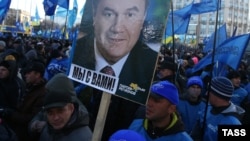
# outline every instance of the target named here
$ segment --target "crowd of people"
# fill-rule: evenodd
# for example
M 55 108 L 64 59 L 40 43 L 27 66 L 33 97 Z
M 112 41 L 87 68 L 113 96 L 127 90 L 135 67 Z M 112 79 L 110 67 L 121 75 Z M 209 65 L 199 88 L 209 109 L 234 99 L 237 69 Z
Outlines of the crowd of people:
M 75 50 L 71 50 L 72 43 L 66 40 L 60 40 L 37 38 L 21 36 L 4 38 L 0 39 L 0 141 L 92 141 L 99 109 L 103 91 L 69 79 L 68 74 L 71 63 L 88 69 L 100 71 L 106 65 L 114 68 L 115 76 L 119 77 L 121 82 L 127 86 L 135 81 L 141 87 L 150 86 L 148 93 L 144 91 L 137 92 L 141 95 L 149 94 L 144 105 L 119 97 L 128 93 L 120 90 L 116 91 L 120 96 L 112 95 L 100 141 L 128 140 L 149 141 L 171 140 L 198 141 L 216 141 L 218 136 L 218 126 L 223 124 L 230 125 L 250 124 L 250 74 L 247 63 L 243 61 L 237 70 L 229 68 L 221 76 L 212 76 L 213 65 L 209 65 L 195 72 L 191 69 L 206 55 L 198 48 L 179 48 L 174 50 L 165 45 L 161 46 L 159 53 L 151 49 L 149 45 L 140 40 L 140 35 L 147 12 L 148 1 L 142 0 L 95 0 L 93 4 L 93 21 L 92 25 L 94 35 L 89 34 L 82 37 L 78 36 L 78 43 Z
M 47 85 L 54 76 L 59 73 L 66 74 L 69 67 L 69 52 L 72 44 L 68 41 L 51 40 L 39 38 L 35 38 L 22 36 L 14 37 L 10 36 L 7 38 L 1 38 L 0 45 L 0 101 L 1 131 L 0 140 L 8 140 L 8 138 L 16 138 L 21 141 L 38 140 L 37 134 L 31 134 L 33 130 L 40 131 L 45 124 L 45 122 L 37 123 L 35 127 L 29 128 L 30 123 L 33 118 L 42 111 L 45 103 L 46 103 L 45 98 L 48 92 Z M 73 81 L 72 86 L 72 93 L 76 96 L 85 85 L 79 84 Z M 80 115 L 87 119 L 82 125 L 86 126 L 88 123 L 87 112 L 84 116 L 81 112 Z M 81 106 L 78 106 L 73 109 L 81 110 Z M 65 86 L 59 86 L 60 90 Z
M 17 38 L 2 39 L 0 42 L 1 55 L 0 68 L 0 99 L 1 117 L 0 124 L 1 140 L 9 138 L 20 141 L 51 140 L 54 138 L 57 140 L 76 140 L 75 137 L 90 141 L 92 138 L 98 107 L 91 107 L 95 101 L 92 94 L 95 90 L 82 84 L 75 82 L 67 77 L 67 72 L 70 62 L 70 43 L 66 41 L 50 41 L 46 39 L 37 39 L 29 37 L 19 37 Z M 211 124 L 216 129 L 221 124 L 237 125 L 248 124 L 250 120 L 249 115 L 250 102 L 249 89 L 250 84 L 248 75 L 247 64 L 242 61 L 238 70 L 233 70 L 229 68 L 225 76 L 213 77 L 211 78 L 208 72 L 205 77 L 202 75 L 206 68 L 200 72 L 190 73 L 189 70 L 202 58 L 199 53 L 193 53 L 193 50 L 186 53 L 182 56 L 176 55 L 174 60 L 173 53 L 166 46 L 162 46 L 160 53 L 156 70 L 150 90 L 150 94 L 146 105 L 142 105 L 137 108 L 133 114 L 129 113 L 130 119 L 124 124 L 113 122 L 109 120 L 110 130 L 103 130 L 103 135 L 102 140 L 108 140 L 115 137 L 113 133 L 124 130 L 122 133 L 130 134 L 133 138 L 132 130 L 142 135 L 143 140 L 163 140 L 167 139 L 180 140 L 215 140 L 218 135 L 217 130 L 212 130 Z M 111 125 L 121 125 L 120 128 Z M 119 116 L 119 114 L 111 113 L 115 116 Z M 176 60 L 182 59 L 182 63 Z

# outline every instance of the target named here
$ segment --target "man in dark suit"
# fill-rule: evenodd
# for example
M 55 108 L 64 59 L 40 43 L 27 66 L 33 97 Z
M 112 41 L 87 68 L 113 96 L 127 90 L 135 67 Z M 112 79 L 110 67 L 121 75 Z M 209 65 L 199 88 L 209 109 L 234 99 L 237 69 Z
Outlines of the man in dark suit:
M 78 40 L 74 49 L 74 54 L 72 60 L 72 64 L 78 65 L 84 68 L 101 72 L 102 68 L 107 65 L 114 69 L 115 77 L 119 77 L 118 87 L 115 93 L 118 97 L 112 96 L 106 120 L 102 140 L 107 140 L 109 136 L 117 130 L 124 128 L 128 128 L 134 117 L 134 115 L 139 105 L 138 103 L 142 104 L 146 103 L 149 90 L 153 76 L 158 53 L 149 48 L 149 47 L 140 40 L 141 29 L 143 28 L 144 19 L 146 15 L 147 4 L 147 0 L 93 0 L 93 20 L 94 34 L 89 34 L 79 39 Z M 101 92 L 95 89 L 93 94 L 94 98 L 90 112 L 95 116 L 90 120 L 94 120 L 99 108 L 99 102 L 101 98 Z M 124 99 L 132 100 L 133 102 Z

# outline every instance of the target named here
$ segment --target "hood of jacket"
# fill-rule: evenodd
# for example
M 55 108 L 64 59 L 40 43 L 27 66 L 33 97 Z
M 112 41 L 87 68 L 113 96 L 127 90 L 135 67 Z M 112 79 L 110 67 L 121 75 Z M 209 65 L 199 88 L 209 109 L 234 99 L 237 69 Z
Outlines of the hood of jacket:
M 221 113 L 225 115 L 232 115 L 238 118 L 238 119 L 242 119 L 243 115 L 244 117 L 245 111 L 245 110 L 239 106 L 234 104 L 231 102 L 229 107 L 222 111 Z
M 17 62 L 14 60 L 4 60 L 1 62 L 1 66 L 3 66 L 7 68 L 9 72 L 9 76 L 6 78 L 4 78 L 4 81 L 10 81 L 14 80 L 17 76 L 18 70 Z

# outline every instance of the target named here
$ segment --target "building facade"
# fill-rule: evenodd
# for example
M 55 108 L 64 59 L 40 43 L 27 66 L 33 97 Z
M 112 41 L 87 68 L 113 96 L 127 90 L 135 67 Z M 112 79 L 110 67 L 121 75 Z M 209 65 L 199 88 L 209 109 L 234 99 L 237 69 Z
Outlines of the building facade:
M 218 13 L 218 19 L 216 19 L 217 12 L 212 12 L 196 15 L 192 15 L 191 18 L 187 34 L 190 35 L 195 35 L 197 39 L 198 42 L 202 42 L 204 37 L 209 37 L 215 30 L 216 20 L 217 22 L 217 28 L 218 28 L 224 24 L 226 24 L 227 31 L 227 35 L 230 36 L 233 34 L 235 28 L 237 28 L 236 33 L 236 35 L 240 35 L 249 32 L 249 27 L 250 25 L 248 24 L 249 18 L 249 0 L 221 0 L 221 8 Z M 173 0 L 173 9 L 176 10 L 184 7 L 189 4 L 193 2 L 193 0 Z M 196 3 L 202 1 L 200 0 L 195 0 L 194 2 Z

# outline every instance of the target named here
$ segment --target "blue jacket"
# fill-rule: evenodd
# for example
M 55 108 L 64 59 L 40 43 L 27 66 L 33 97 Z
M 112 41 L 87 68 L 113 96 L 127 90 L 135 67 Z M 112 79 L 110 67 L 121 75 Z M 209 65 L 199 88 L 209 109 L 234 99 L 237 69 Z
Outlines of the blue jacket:
M 234 91 L 232 95 L 231 101 L 236 105 L 241 106 L 241 105 L 243 101 L 243 100 L 247 98 L 248 94 L 247 90 L 241 87 L 237 87 L 239 88 L 234 88 Z
M 204 130 L 203 141 L 217 141 L 218 133 L 218 125 L 241 125 L 241 123 L 239 119 L 238 120 L 238 116 L 241 116 L 245 111 L 240 107 L 231 103 L 230 106 L 223 110 L 222 112 L 218 113 L 213 113 L 212 106 L 208 105 L 207 113 L 206 118 L 206 124 L 204 128 Z M 200 117 L 198 123 L 198 124 L 200 128 L 196 128 L 192 133 L 197 135 L 202 132 L 201 128 L 203 124 L 204 118 L 204 114 L 205 110 L 204 110 L 200 112 Z
M 181 117 L 184 124 L 185 130 L 188 132 L 186 133 L 190 133 L 195 125 L 196 122 L 199 117 L 199 111 L 202 111 L 200 110 L 205 109 L 205 102 L 199 101 L 201 102 L 191 104 L 191 103 L 186 100 L 182 99 L 180 99 L 178 106 L 177 104 L 177 109 L 180 114 Z
M 52 59 L 48 65 L 45 71 L 44 77 L 48 82 L 55 74 L 59 73 L 63 73 L 66 74 L 68 70 L 70 62 L 69 58 L 65 57 L 66 58 L 59 59 L 59 60 L 55 58 Z
M 168 141 L 166 140 L 173 141 L 192 141 L 192 138 L 184 131 L 183 124 L 179 118 L 176 114 L 174 114 L 173 119 L 176 119 L 171 121 L 173 125 L 173 126 L 168 129 L 156 129 L 152 131 L 152 126 L 148 120 L 146 119 L 137 119 L 133 121 L 129 128 L 130 129 L 135 131 L 139 133 L 145 137 L 147 141 Z

